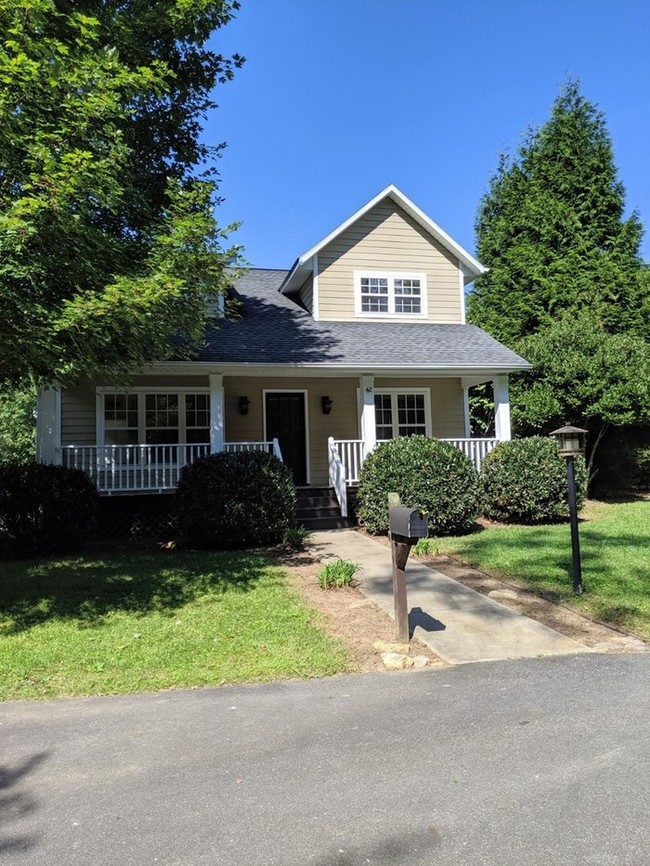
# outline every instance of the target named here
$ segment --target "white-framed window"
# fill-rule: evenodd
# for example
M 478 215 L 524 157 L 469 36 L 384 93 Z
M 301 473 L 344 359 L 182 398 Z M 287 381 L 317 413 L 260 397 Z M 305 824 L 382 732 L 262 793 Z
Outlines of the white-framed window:
M 426 275 L 422 273 L 376 272 L 355 271 L 355 311 L 357 316 L 412 318 L 421 318 L 426 316 L 427 308 L 427 296 Z
M 128 391 L 121 391 L 97 388 L 97 440 L 99 445 L 129 445 L 146 444 L 163 445 L 184 443 L 195 444 L 210 443 L 210 397 L 208 389 L 172 389 L 138 388 Z
M 378 441 L 383 441 L 401 436 L 422 435 L 431 436 L 430 389 L 376 389 L 374 394 L 375 408 L 376 437 Z

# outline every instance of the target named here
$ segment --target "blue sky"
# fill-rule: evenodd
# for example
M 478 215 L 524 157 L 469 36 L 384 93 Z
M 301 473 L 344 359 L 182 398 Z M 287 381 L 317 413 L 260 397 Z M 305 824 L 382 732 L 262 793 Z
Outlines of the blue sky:
M 427 0 L 243 0 L 237 18 L 215 36 L 215 46 L 224 54 L 239 52 L 248 59 L 233 81 L 217 90 L 218 107 L 206 123 L 205 136 L 213 143 L 228 142 L 219 164 L 224 203 L 218 210 L 218 222 L 242 221 L 236 236 L 252 266 L 284 268 L 391 182 L 396 185 L 467 250 L 474 252 L 474 217 L 502 150 L 514 150 L 525 128 L 545 122 L 559 88 L 570 76 L 581 80 L 583 93 L 605 113 L 621 181 L 626 186 L 628 211 L 636 208 L 647 228 L 641 254 L 650 261 L 650 105 L 650 4 L 645 0 L 473 0 L 455 3 Z

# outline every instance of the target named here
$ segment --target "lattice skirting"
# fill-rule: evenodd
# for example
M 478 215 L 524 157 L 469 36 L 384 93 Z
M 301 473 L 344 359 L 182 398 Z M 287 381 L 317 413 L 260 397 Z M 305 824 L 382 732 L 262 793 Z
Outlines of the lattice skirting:
M 105 497 L 100 498 L 96 535 L 97 541 L 109 541 L 168 540 L 176 536 L 178 532 L 176 512 L 175 495 L 171 493 L 154 495 L 132 495 Z

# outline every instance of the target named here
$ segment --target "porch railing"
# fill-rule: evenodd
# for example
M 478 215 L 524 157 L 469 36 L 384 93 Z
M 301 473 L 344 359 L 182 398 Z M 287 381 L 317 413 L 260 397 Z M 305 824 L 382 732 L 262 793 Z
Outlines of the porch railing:
M 342 461 L 339 451 L 338 445 L 332 437 L 328 437 L 328 470 L 330 486 L 334 489 L 340 508 L 342 517 L 347 517 L 347 499 L 346 466 Z
M 61 465 L 81 470 L 91 477 L 101 493 L 152 492 L 172 490 L 176 487 L 183 467 L 210 453 L 210 444 L 181 443 L 176 444 L 83 446 L 64 446 L 59 451 Z M 252 451 L 260 450 L 273 454 L 282 460 L 281 450 L 277 438 L 269 441 L 243 442 L 224 442 L 224 450 L 229 452 Z
M 330 468 L 330 484 L 334 486 L 332 480 L 332 465 L 334 457 L 334 451 L 338 455 L 339 461 L 342 465 L 346 485 L 357 484 L 365 456 L 364 440 L 336 440 L 331 437 L 328 441 L 328 464 Z M 495 438 L 450 438 L 441 440 L 454 445 L 471 459 L 476 469 L 480 471 L 482 461 L 489 452 L 495 447 L 499 440 Z

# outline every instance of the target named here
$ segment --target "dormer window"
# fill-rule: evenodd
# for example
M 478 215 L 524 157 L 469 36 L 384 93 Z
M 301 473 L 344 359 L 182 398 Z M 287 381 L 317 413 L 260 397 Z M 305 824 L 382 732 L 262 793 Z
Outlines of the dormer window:
M 357 316 L 388 317 L 422 317 L 426 315 L 426 275 L 407 273 L 373 273 L 356 271 L 355 276 L 355 310 Z

